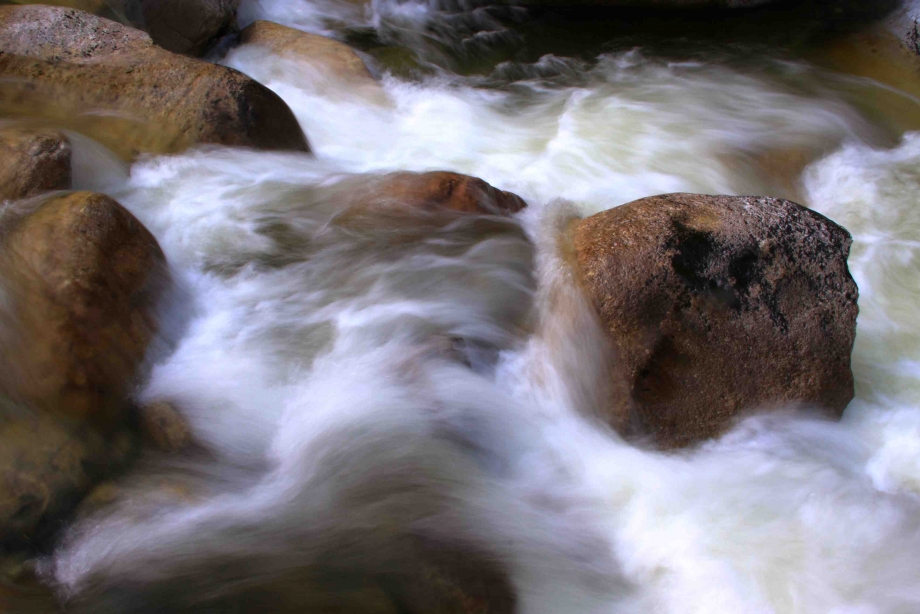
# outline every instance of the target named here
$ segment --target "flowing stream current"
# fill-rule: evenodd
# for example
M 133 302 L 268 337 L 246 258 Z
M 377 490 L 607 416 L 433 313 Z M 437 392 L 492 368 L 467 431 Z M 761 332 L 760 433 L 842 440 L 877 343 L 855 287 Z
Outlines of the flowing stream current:
M 236 47 L 220 61 L 265 83 L 290 105 L 310 140 L 316 156 L 209 147 L 179 155 L 145 158 L 127 169 L 87 140 L 76 139 L 76 186 L 104 191 L 123 202 L 158 238 L 171 264 L 178 291 L 163 316 L 166 332 L 140 401 L 170 400 L 187 418 L 206 455 L 150 463 L 149 475 L 182 473 L 193 491 L 179 503 L 140 496 L 76 526 L 46 567 L 65 594 L 78 594 L 90 584 L 102 594 L 98 612 L 181 611 L 251 580 L 269 583 L 292 570 L 329 567 L 359 573 L 390 565 L 401 534 L 419 533 L 468 545 L 506 566 L 523 614 L 601 613 L 720 614 L 915 614 L 920 608 L 920 136 L 863 101 L 888 97 L 916 111 L 920 101 L 868 79 L 841 74 L 789 57 L 705 54 L 676 59 L 639 48 L 617 50 L 586 60 L 552 55 L 465 75 L 449 58 L 474 37 L 484 46 L 516 36 L 475 11 L 446 13 L 424 3 L 325 4 L 291 0 L 243 0 L 241 21 L 262 18 L 334 36 L 348 27 L 370 29 L 416 52 L 426 76 L 408 80 L 381 69 L 380 88 L 367 88 L 258 48 Z M 853 363 L 857 394 L 840 423 L 789 415 L 751 416 L 721 438 L 685 452 L 660 453 L 623 441 L 596 417 L 604 399 L 604 339 L 563 261 L 558 241 L 567 222 L 649 195 L 674 192 L 785 195 L 843 224 L 855 237 L 849 265 L 862 294 Z M 471 174 L 523 197 L 530 205 L 514 218 L 442 217 L 436 214 L 347 214 L 348 201 L 383 172 L 442 169 Z M 479 34 L 449 38 L 473 20 Z

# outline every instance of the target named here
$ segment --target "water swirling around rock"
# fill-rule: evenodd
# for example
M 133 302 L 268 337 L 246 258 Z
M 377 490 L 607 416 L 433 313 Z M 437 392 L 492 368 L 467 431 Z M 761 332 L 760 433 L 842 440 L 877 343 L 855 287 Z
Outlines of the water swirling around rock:
M 493 32 L 480 51 L 513 41 L 515 30 L 482 9 L 441 11 L 420 3 L 345 4 L 243 0 L 239 15 L 347 38 L 363 28 L 415 52 L 427 67 L 414 81 L 395 76 L 367 55 L 380 86 L 355 92 L 348 80 L 259 46 L 238 46 L 221 61 L 269 87 L 292 108 L 316 155 L 210 147 L 139 160 L 129 169 L 87 140 L 74 137 L 74 188 L 105 191 L 151 229 L 167 258 L 178 295 L 162 312 L 164 341 L 138 399 L 142 403 L 167 401 L 187 418 L 198 451 L 167 460 L 151 460 L 136 472 L 181 483 L 182 496 L 133 495 L 76 525 L 42 569 L 71 603 L 96 613 L 228 610 L 434 612 L 438 600 L 411 580 L 443 573 L 443 586 L 472 575 L 466 604 L 494 598 L 488 611 L 717 613 L 915 612 L 920 601 L 920 334 L 914 318 L 920 299 L 919 133 L 867 100 L 917 102 L 878 83 L 825 70 L 800 59 L 708 50 L 682 59 L 644 49 L 613 50 L 594 59 L 553 55 L 493 62 L 489 70 L 467 71 L 440 59 L 473 31 Z M 754 415 L 701 447 L 666 454 L 624 441 L 597 417 L 608 391 L 607 342 L 572 274 L 563 238 L 572 221 L 640 198 L 670 192 L 773 195 L 799 201 L 850 229 L 854 239 L 849 266 L 860 290 L 860 312 L 853 361 L 856 395 L 839 423 L 801 414 Z M 529 205 L 517 215 L 466 216 L 452 211 L 399 208 L 376 196 L 389 172 L 442 170 L 470 174 L 521 196 Z

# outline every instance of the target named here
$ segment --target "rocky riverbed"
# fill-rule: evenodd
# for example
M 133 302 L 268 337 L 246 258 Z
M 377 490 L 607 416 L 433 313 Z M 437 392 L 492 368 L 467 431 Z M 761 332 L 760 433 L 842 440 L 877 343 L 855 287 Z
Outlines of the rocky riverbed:
M 548 2 L 470 6 L 332 1 L 101 1 L 0 4 L 0 520 L 0 612 L 589 612 L 909 612 L 919 604 L 919 458 L 920 328 L 915 327 L 918 230 L 915 202 L 920 64 L 914 6 L 832 2 Z

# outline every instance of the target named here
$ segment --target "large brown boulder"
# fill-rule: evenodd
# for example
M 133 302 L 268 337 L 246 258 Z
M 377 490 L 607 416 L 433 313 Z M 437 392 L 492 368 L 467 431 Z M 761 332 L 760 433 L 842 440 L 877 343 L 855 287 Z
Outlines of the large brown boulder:
M 240 0 L 124 0 L 124 11 L 129 18 L 134 18 L 151 36 L 156 44 L 170 51 L 183 54 L 202 55 L 219 37 L 236 30 L 236 11 Z
M 241 44 L 262 46 L 274 53 L 295 60 L 300 60 L 354 83 L 376 86 L 376 82 L 363 61 L 356 51 L 346 44 L 323 36 L 308 33 L 268 21 L 260 21 L 253 23 L 243 30 L 241 36 Z
M 279 150 L 308 151 L 307 142 L 290 109 L 277 95 L 250 78 L 234 70 L 168 52 L 154 44 L 146 33 L 78 10 L 34 5 L 26 6 L 0 6 L 0 113 L 43 117 L 85 133 L 129 159 L 141 152 L 164 153 L 176 152 L 201 142 Z
M 13 127 L 0 128 L 0 200 L 15 200 L 51 190 L 69 189 L 71 185 L 71 148 L 65 136 L 58 131 L 42 130 L 31 130 Z
M 39 411 L 101 426 L 119 424 L 125 416 L 125 397 L 133 388 L 149 344 L 157 329 L 155 309 L 166 283 L 165 259 L 154 237 L 131 214 L 108 196 L 78 191 L 48 198 L 33 212 L 7 210 L 0 240 L 0 289 L 4 295 L 0 352 L 0 394 Z
M 621 362 L 615 375 L 631 393 L 611 400 L 610 421 L 626 434 L 649 438 L 660 447 L 671 448 L 700 441 L 724 431 L 741 412 L 800 404 L 817 407 L 839 417 L 855 392 L 850 364 L 857 312 L 857 290 L 846 263 L 851 240 L 846 230 L 821 215 L 788 201 L 769 198 L 672 194 L 642 199 L 581 220 L 572 229 L 579 274 Z
M 99 194 L 79 192 L 20 202 L 5 209 L 0 217 L 0 416 L 0 551 L 39 546 L 61 526 L 61 521 L 95 482 L 124 465 L 135 447 L 129 398 L 157 327 L 155 308 L 166 283 L 165 259 L 154 237 L 116 201 Z

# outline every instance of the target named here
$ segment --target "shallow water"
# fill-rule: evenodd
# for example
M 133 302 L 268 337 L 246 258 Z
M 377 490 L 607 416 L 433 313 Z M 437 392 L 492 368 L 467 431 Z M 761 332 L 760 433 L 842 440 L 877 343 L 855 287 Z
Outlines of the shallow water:
M 492 69 L 463 77 L 446 58 L 479 28 L 482 53 L 514 41 L 515 33 L 482 11 L 440 11 L 425 3 L 370 4 L 243 0 L 242 19 L 265 18 L 329 35 L 365 27 L 418 53 L 429 66 L 428 76 L 412 81 L 383 72 L 380 89 L 360 90 L 320 70 L 252 48 L 236 48 L 222 61 L 268 85 L 292 107 L 317 156 L 212 148 L 139 161 L 129 169 L 90 142 L 78 139 L 77 183 L 115 195 L 156 234 L 173 268 L 178 294 L 164 313 L 168 333 L 140 401 L 169 400 L 186 415 L 207 454 L 155 469 L 191 477 L 196 494 L 178 503 L 138 498 L 78 526 L 45 568 L 65 595 L 90 594 L 93 612 L 196 610 L 248 589 L 253 578 L 270 586 L 294 570 L 319 571 L 347 543 L 336 572 L 361 576 L 400 563 L 400 537 L 417 534 L 470 545 L 508 566 L 521 613 L 909 613 L 920 607 L 920 329 L 915 319 L 920 299 L 920 133 L 900 133 L 898 121 L 865 101 L 892 95 L 911 109 L 918 101 L 863 78 L 831 72 L 785 54 L 690 53 L 684 60 L 642 49 L 613 51 L 593 59 L 544 56 L 535 62 L 497 62 Z M 648 195 L 675 191 L 789 196 L 846 226 L 855 238 L 849 266 L 860 288 L 860 314 L 853 363 L 857 395 L 839 424 L 788 415 L 754 416 L 720 439 L 688 451 L 664 455 L 624 442 L 595 418 L 605 394 L 605 346 L 588 307 L 574 288 L 557 243 L 566 222 Z M 358 213 L 352 208 L 381 172 L 434 169 L 466 172 L 521 195 L 530 205 L 513 220 L 399 212 Z

